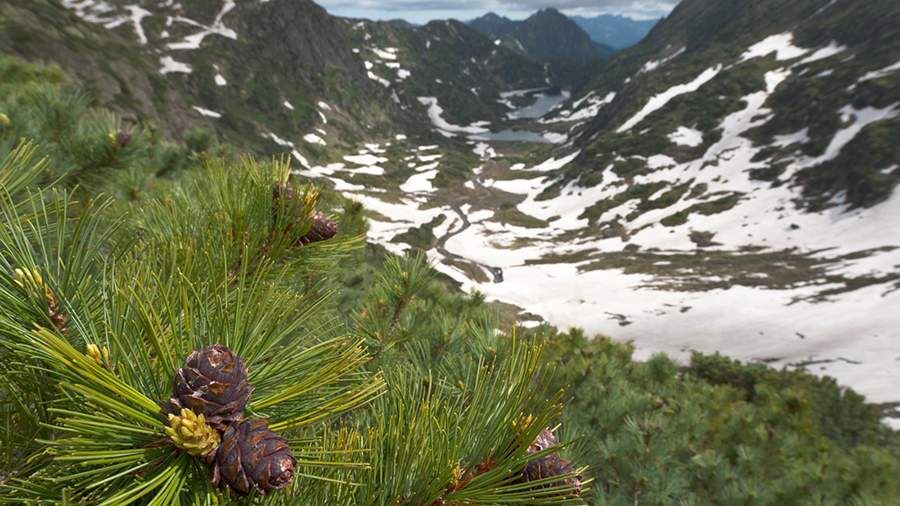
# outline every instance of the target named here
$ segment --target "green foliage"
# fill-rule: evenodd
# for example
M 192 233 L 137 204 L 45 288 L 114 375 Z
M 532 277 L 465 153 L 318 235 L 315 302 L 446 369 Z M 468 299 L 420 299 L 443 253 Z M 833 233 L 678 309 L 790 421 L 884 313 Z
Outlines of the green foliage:
M 550 336 L 546 358 L 559 364 L 557 385 L 568 386 L 571 399 L 562 418 L 570 434 L 582 436 L 574 450 L 580 461 L 589 464 L 594 480 L 595 504 L 606 504 L 890 504 L 900 493 L 900 437 L 880 424 L 878 409 L 862 402 L 860 395 L 840 389 L 833 380 L 815 378 L 804 372 L 779 371 L 760 365 L 743 365 L 722 357 L 694 355 L 690 366 L 683 370 L 662 354 L 640 364 L 631 360 L 632 348 L 604 339 L 590 340 L 577 331 Z
M 287 161 L 232 160 L 210 155 L 211 137 L 199 131 L 189 137 L 195 146 L 176 150 L 203 149 L 186 170 L 160 172 L 153 162 L 169 155 L 151 132 L 135 129 L 126 143 L 119 134 L 122 126 L 107 112 L 88 108 L 86 99 L 64 86 L 35 86 L 31 97 L 28 84 L 3 105 L 13 104 L 12 129 L 49 141 L 43 149 L 16 138 L 0 154 L 0 435 L 0 502 L 119 504 L 219 504 L 238 499 L 210 485 L 207 464 L 179 450 L 166 435 L 165 401 L 172 395 L 172 375 L 191 351 L 216 343 L 229 347 L 245 361 L 254 390 L 246 416 L 267 419 L 271 429 L 285 436 L 298 463 L 296 479 L 285 491 L 241 501 L 274 504 L 449 502 L 579 502 L 569 486 L 555 484 L 566 476 L 518 484 L 524 464 L 557 448 L 531 455 L 528 446 L 560 414 L 559 394 L 536 387 L 543 372 L 540 347 L 496 335 L 480 300 L 448 296 L 421 257 L 390 257 L 356 296 L 342 299 L 333 296 L 348 260 L 357 255 L 365 225 L 359 207 L 290 180 L 290 201 L 283 186 L 291 171 Z M 340 236 L 306 245 L 297 241 L 311 229 L 313 211 L 342 209 Z M 123 191 L 128 180 L 144 189 L 137 194 Z M 453 353 L 460 346 L 472 353 Z
M 112 145 L 109 134 L 130 128 L 71 88 L 55 71 L 0 58 L 11 70 L 9 81 L 0 73 L 0 110 L 10 117 L 0 134 L 0 502 L 119 504 L 220 504 L 239 500 L 210 485 L 208 466 L 169 444 L 160 403 L 171 395 L 172 374 L 190 351 L 215 342 L 227 345 L 246 360 L 254 390 L 248 416 L 264 417 L 287 439 L 298 464 L 294 483 L 283 491 L 239 501 L 260 504 L 547 504 L 592 502 L 596 504 L 891 504 L 900 494 L 900 436 L 880 425 L 878 409 L 827 379 L 696 354 L 686 368 L 661 355 L 636 363 L 629 346 L 571 331 L 498 332 L 497 316 L 480 295 L 463 295 L 441 279 L 418 254 L 399 258 L 361 241 L 367 226 L 361 205 L 291 180 L 298 204 L 289 206 L 272 197 L 291 169 L 285 160 L 237 159 L 207 131 L 190 132 L 186 145 L 162 141 L 154 129 L 133 127 L 128 145 Z M 553 450 L 573 460 L 585 486 L 580 498 L 556 479 L 518 484 L 524 464 Z M 295 239 L 307 233 L 314 208 L 335 217 L 342 231 L 336 238 L 299 247 Z M 528 456 L 528 446 L 545 426 L 554 428 L 568 444 Z M 95 360 L 93 350 L 107 350 L 109 359 Z M 729 205 L 731 195 L 709 205 Z

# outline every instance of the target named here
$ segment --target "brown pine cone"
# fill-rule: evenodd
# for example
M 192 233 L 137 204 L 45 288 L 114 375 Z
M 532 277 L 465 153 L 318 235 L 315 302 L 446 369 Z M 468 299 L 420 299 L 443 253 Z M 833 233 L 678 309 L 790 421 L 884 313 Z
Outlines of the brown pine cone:
M 267 421 L 263 419 L 255 419 L 235 423 L 229 426 L 222 436 L 222 440 L 213 460 L 213 484 L 226 486 L 239 495 L 248 495 L 254 486 L 263 494 L 288 486 L 293 478 L 296 462 L 285 439 L 268 429 Z
M 519 483 L 525 483 L 574 473 L 575 469 L 570 461 L 560 458 L 555 452 L 528 462 L 522 472 Z M 535 439 L 528 449 L 528 454 L 534 454 L 557 445 L 558 441 L 553 432 L 545 428 Z M 576 475 L 551 484 L 551 486 L 570 486 L 576 494 L 581 494 L 581 477 Z
M 297 245 L 307 245 L 311 243 L 330 239 L 337 235 L 338 231 L 338 227 L 337 223 L 329 219 L 322 213 L 317 211 L 313 214 L 311 227 L 308 232 L 297 240 Z
M 253 386 L 248 383 L 247 372 L 243 359 L 224 346 L 216 344 L 193 352 L 188 356 L 184 366 L 177 371 L 174 380 L 174 393 L 168 404 L 168 413 L 178 414 L 183 407 L 205 416 L 207 423 L 223 431 L 228 423 L 243 419 L 243 411 L 253 390 Z

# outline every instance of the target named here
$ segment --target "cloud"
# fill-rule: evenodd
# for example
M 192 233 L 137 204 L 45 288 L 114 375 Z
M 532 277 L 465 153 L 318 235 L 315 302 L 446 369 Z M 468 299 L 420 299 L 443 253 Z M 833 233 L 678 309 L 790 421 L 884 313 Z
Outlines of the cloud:
M 338 14 L 345 12 L 363 12 L 384 13 L 384 17 L 405 17 L 407 13 L 415 13 L 416 18 L 427 12 L 441 13 L 433 17 L 443 17 L 449 12 L 469 13 L 493 11 L 515 17 L 529 14 L 541 8 L 552 7 L 572 15 L 595 15 L 607 13 L 620 14 L 641 18 L 656 17 L 667 14 L 680 0 L 318 0 L 322 5 Z

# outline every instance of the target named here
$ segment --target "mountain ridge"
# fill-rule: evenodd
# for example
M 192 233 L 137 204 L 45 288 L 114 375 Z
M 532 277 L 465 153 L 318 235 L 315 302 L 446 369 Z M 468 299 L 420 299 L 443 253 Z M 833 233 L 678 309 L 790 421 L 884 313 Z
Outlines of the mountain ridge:
M 262 155 L 293 153 L 301 176 L 315 178 L 363 204 L 371 214 L 369 239 L 398 254 L 422 249 L 438 270 L 462 286 L 521 309 L 521 319 L 531 326 L 546 322 L 634 340 L 641 358 L 661 350 L 683 359 L 691 348 L 790 367 L 815 367 L 883 402 L 896 401 L 888 388 L 896 378 L 873 382 L 869 372 L 889 369 L 893 349 L 881 337 L 900 324 L 888 307 L 898 302 L 900 237 L 896 236 L 898 163 L 894 147 L 898 123 L 896 7 L 886 0 L 875 0 L 868 10 L 854 3 L 685 0 L 639 44 L 618 53 L 569 98 L 543 65 L 459 22 L 441 21 L 418 27 L 343 18 L 321 18 L 319 25 L 334 26 L 335 40 L 317 36 L 316 27 L 297 23 L 308 47 L 283 51 L 278 31 L 255 27 L 252 3 L 219 16 L 226 2 L 207 12 L 183 11 L 203 27 L 179 25 L 161 40 L 168 11 L 157 11 L 134 24 L 129 16 L 111 31 L 116 41 L 131 36 L 132 44 L 120 47 L 160 93 L 172 93 L 182 109 L 172 109 Z M 287 54 L 305 61 L 296 82 L 276 75 L 252 82 L 259 64 L 244 45 L 256 42 L 271 54 L 260 59 L 279 74 L 292 75 Z M 0 32 L 0 45 L 29 48 L 27 29 Z M 191 72 L 161 72 L 161 55 L 190 66 Z M 195 50 L 169 48 L 195 39 L 200 30 L 207 32 Z M 301 9 L 286 0 L 272 0 L 275 9 Z M 101 28 L 92 23 L 92 45 L 99 45 Z M 154 50 L 138 44 L 140 25 Z M 549 294 L 534 288 L 551 284 L 562 288 Z M 723 305 L 738 309 L 721 319 Z

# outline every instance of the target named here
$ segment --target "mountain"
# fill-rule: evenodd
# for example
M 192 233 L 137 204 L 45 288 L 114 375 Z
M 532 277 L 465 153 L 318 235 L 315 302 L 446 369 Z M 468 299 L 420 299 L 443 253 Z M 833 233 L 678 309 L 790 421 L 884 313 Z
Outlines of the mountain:
M 274 0 L 267 2 L 214 2 L 178 4 L 162 2 L 139 7 L 123 2 L 86 2 L 61 4 L 54 1 L 0 4 L 6 25 L 0 36 L 0 49 L 28 58 L 54 61 L 99 91 L 104 104 L 128 116 L 164 120 L 176 135 L 214 120 L 216 132 L 238 145 L 265 152 L 298 144 L 303 135 L 328 136 L 337 145 L 347 136 L 353 138 L 372 128 L 389 130 L 403 124 L 408 113 L 390 99 L 390 91 L 368 78 L 360 57 L 352 51 L 350 27 L 311 1 Z M 289 140 L 288 132 L 303 132 Z
M 389 137 L 394 133 L 410 131 L 426 117 L 419 96 L 435 97 L 449 107 L 448 118 L 467 123 L 509 110 L 501 103 L 500 91 L 548 86 L 544 65 L 508 48 L 498 47 L 480 33 L 457 21 L 432 22 L 425 26 L 336 18 L 311 1 L 271 0 L 267 2 L 156 3 L 138 8 L 124 1 L 99 3 L 87 2 L 61 4 L 51 1 L 30 4 L 0 3 L 5 24 L 0 36 L 0 50 L 30 59 L 55 61 L 96 91 L 105 105 L 136 121 L 158 120 L 169 124 L 168 133 L 179 136 L 195 128 L 210 128 L 235 145 L 264 153 L 277 152 L 288 147 L 303 164 L 351 148 L 361 138 Z
M 660 20 L 656 19 L 646 20 L 636 20 L 620 15 L 603 14 L 595 17 L 572 16 L 571 19 L 579 26 L 596 42 L 618 50 L 632 46 L 642 40 Z
M 897 2 L 743 1 L 685 0 L 639 44 L 614 56 L 585 91 L 538 121 L 549 128 L 565 128 L 566 140 L 535 160 L 483 169 L 469 201 L 504 197 L 528 230 L 506 226 L 497 212 L 455 237 L 448 251 L 467 254 L 504 271 L 503 283 L 470 282 L 465 285 L 538 313 L 553 314 L 553 323 L 582 326 L 630 339 L 650 352 L 684 353 L 686 349 L 719 350 L 747 360 L 815 368 L 884 401 L 897 400 L 889 385 L 898 385 L 900 373 L 877 385 L 869 380 L 872 371 L 892 369 L 900 347 L 888 344 L 889 352 L 877 351 L 900 322 L 888 308 L 900 302 L 900 193 L 900 158 L 895 145 L 900 126 L 900 43 L 895 22 L 900 13 Z M 528 287 L 567 282 L 558 297 Z M 473 205 L 472 214 L 491 210 Z
M 897 372 L 872 380 L 872 371 L 891 371 L 900 349 L 882 339 L 900 325 L 894 306 L 900 303 L 900 256 L 897 135 L 899 112 L 897 2 L 745 1 L 684 0 L 640 42 L 596 68 L 588 67 L 590 39 L 557 12 L 547 9 L 522 22 L 488 17 L 498 40 L 458 21 L 440 21 L 417 27 L 329 16 L 311 2 L 209 2 L 206 9 L 163 2 L 139 9 L 126 1 L 60 4 L 51 1 L 0 4 L 0 49 L 33 59 L 54 60 L 98 90 L 99 99 L 135 121 L 157 118 L 183 131 L 203 127 L 258 155 L 293 153 L 299 175 L 314 179 L 365 205 L 370 217 L 369 240 L 397 254 L 421 249 L 446 278 L 503 304 L 529 326 L 549 322 L 633 341 L 642 358 L 660 350 L 684 359 L 694 349 L 830 374 L 881 402 L 896 402 Z M 584 85 L 568 96 L 557 88 L 573 83 L 574 73 L 546 61 L 566 46 Z
M 394 23 L 363 20 L 346 20 L 350 38 L 357 56 L 365 67 L 369 78 L 391 89 L 392 96 L 405 108 L 419 107 L 418 97 L 436 97 L 447 111 L 447 118 L 455 122 L 467 124 L 490 117 L 499 116 L 507 110 L 499 101 L 502 92 L 508 90 L 546 87 L 548 76 L 543 64 L 511 48 L 495 45 L 493 41 L 465 24 L 454 20 L 433 21 L 419 27 L 399 27 Z
M 490 12 L 480 17 L 472 20 L 466 23 L 471 27 L 487 36 L 493 40 L 500 39 L 514 33 L 519 23 L 510 19 L 492 12 Z
M 900 433 L 885 426 L 900 427 L 900 312 L 900 157 L 896 150 L 900 101 L 896 2 L 685 0 L 642 41 L 585 74 L 583 87 L 560 90 L 572 77 L 524 51 L 453 20 L 420 26 L 332 17 L 311 2 L 291 0 L 232 1 L 38 0 L 0 3 L 0 148 L 12 154 L 1 161 L 0 334 L 4 340 L 3 410 L 0 500 L 21 503 L 227 503 L 235 497 L 213 492 L 207 470 L 231 485 L 250 478 L 271 501 L 288 504 L 412 504 L 576 502 L 664 504 L 792 504 L 809 502 L 888 504 L 900 494 Z M 254 398 L 247 419 L 270 418 L 276 452 L 260 461 L 289 467 L 267 483 L 265 470 L 205 469 L 186 430 L 167 439 L 159 401 L 168 398 L 173 372 L 189 352 L 216 340 L 245 358 Z M 574 473 L 551 487 L 527 485 L 535 470 Z M 537 460 L 532 451 L 554 445 L 556 424 L 573 444 Z M 295 467 L 283 444 L 297 455 L 296 484 L 280 492 Z M 207 450 L 218 432 L 199 433 Z
M 568 86 L 577 87 L 584 83 L 596 69 L 598 64 L 612 54 L 614 50 L 607 46 L 593 42 L 583 30 L 570 19 L 555 9 L 545 8 L 535 13 L 523 21 L 515 21 L 490 13 L 470 21 L 469 25 L 496 42 L 548 65 L 549 72 L 558 79 L 564 81 Z

